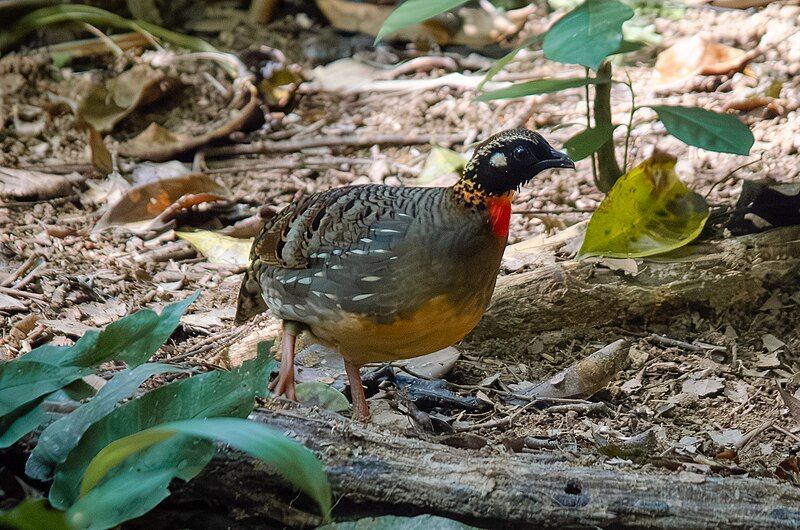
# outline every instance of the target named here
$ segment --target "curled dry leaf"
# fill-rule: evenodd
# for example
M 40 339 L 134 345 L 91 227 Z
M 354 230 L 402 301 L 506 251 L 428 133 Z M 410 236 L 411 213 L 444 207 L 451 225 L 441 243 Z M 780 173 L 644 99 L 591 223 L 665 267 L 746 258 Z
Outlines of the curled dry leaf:
M 131 188 L 114 204 L 110 207 L 95 225 L 93 233 L 115 226 L 123 226 L 131 231 L 148 230 L 153 226 L 153 221 L 157 219 L 163 222 L 178 212 L 204 202 L 219 200 L 227 197 L 228 191 L 206 174 L 189 174 L 150 181 Z
M 260 101 L 257 94 L 257 89 L 249 79 L 237 84 L 239 92 L 233 98 L 232 109 L 227 120 L 214 129 L 203 134 L 190 136 L 171 132 L 158 124 L 153 123 L 144 131 L 132 139 L 120 145 L 119 150 L 120 155 L 155 161 L 163 161 L 172 159 L 183 153 L 193 150 L 214 140 L 222 138 L 241 129 L 252 115 L 258 110 Z M 243 106 L 239 107 L 239 102 L 243 102 Z
M 628 344 L 624 339 L 620 339 L 599 350 L 548 379 L 525 391 L 525 395 L 536 398 L 578 398 L 587 397 L 602 389 L 625 365 L 628 361 Z
M 138 64 L 114 78 L 101 83 L 95 84 L 81 101 L 77 110 L 78 119 L 87 123 L 100 133 L 110 132 L 116 124 L 126 117 L 139 107 L 152 103 L 173 92 L 182 85 L 179 80 L 167 76 L 162 72 L 144 64 Z
M 62 175 L 20 169 L 0 168 L 0 199 L 31 200 L 42 200 L 71 195 L 74 187 L 84 183 L 85 177 L 77 173 Z
M 757 55 L 755 51 L 746 52 L 742 50 L 707 40 L 698 34 L 681 40 L 660 53 L 657 58 L 655 68 L 655 83 L 660 86 L 681 84 L 687 80 L 697 75 L 714 75 L 725 74 L 740 70 Z

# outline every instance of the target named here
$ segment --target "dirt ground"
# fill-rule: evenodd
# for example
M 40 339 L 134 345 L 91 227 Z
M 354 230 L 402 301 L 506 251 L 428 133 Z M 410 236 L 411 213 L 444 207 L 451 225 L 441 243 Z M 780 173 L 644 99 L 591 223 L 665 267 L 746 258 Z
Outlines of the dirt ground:
M 442 422 L 462 427 L 508 416 L 517 408 L 500 398 L 522 382 L 544 379 L 617 338 L 631 340 L 631 363 L 589 401 L 607 405 L 557 411 L 527 410 L 502 427 L 470 429 L 482 451 L 524 451 L 541 460 L 631 469 L 657 469 L 679 473 L 774 476 L 779 465 L 800 450 L 800 426 L 778 395 L 778 383 L 794 392 L 800 371 L 800 291 L 796 283 L 767 293 L 753 307 L 738 307 L 720 315 L 688 310 L 665 325 L 601 329 L 582 342 L 571 337 L 542 344 L 538 337 L 529 337 L 528 347 L 511 358 L 476 357 L 467 349 L 447 378 L 455 392 L 488 403 L 488 411 L 476 413 L 456 409 L 427 411 Z M 161 359 L 203 368 L 228 365 L 243 348 L 228 350 L 260 327 L 262 339 L 278 331 L 274 319 L 266 318 L 239 330 L 232 321 L 242 268 L 210 264 L 170 230 L 148 238 L 123 231 L 92 233 L 92 227 L 106 206 L 110 180 L 94 172 L 77 194 L 64 198 L 0 205 L 0 280 L 15 272 L 32 254 L 43 258 L 21 290 L 35 296 L 12 295 L 25 309 L 0 308 L 2 342 L 0 357 L 11 358 L 49 340 L 68 344 L 89 328 L 100 327 L 142 306 L 159 307 L 199 289 L 201 294 L 181 329 L 158 355 Z M 632 137 L 631 160 L 640 162 L 656 148 L 678 156 L 680 177 L 714 205 L 733 205 L 746 178 L 792 183 L 800 179 L 800 7 L 772 4 L 759 11 L 688 8 L 681 19 L 655 18 L 655 28 L 666 44 L 696 34 L 746 50 L 763 50 L 741 74 L 696 77 L 688 87 L 667 91 L 652 88 L 653 62 L 658 47 L 647 47 L 615 71 L 621 80 L 628 73 L 636 89 L 638 106 L 656 102 L 717 108 L 764 92 L 775 79 L 781 82 L 782 113 L 770 113 L 761 108 L 741 113 L 756 138 L 750 158 L 692 149 L 668 135 L 650 110 L 637 112 Z M 466 134 L 466 145 L 513 124 L 537 129 L 558 147 L 585 124 L 583 89 L 505 102 L 478 102 L 472 89 L 443 87 L 425 91 L 345 95 L 311 90 L 303 94 L 283 122 L 233 136 L 239 144 L 269 138 L 301 140 L 331 134 Z M 54 171 L 68 164 L 88 164 L 86 139 L 69 111 L 53 109 L 59 102 L 76 100 L 94 78 L 119 70 L 124 61 L 107 59 L 84 69 L 55 68 L 46 55 L 0 58 L 0 166 Z M 353 183 L 382 182 L 394 185 L 413 185 L 430 149 L 428 145 L 357 148 L 331 146 L 251 157 L 263 162 L 296 162 L 299 168 L 246 170 L 243 157 L 206 157 L 214 177 L 228 188 L 238 213 L 202 219 L 212 229 L 252 215 L 263 205 L 273 214 L 296 195 Z M 588 218 L 603 197 L 593 185 L 589 160 L 582 160 L 574 172 L 550 172 L 529 183 L 514 201 L 510 243 L 562 229 Z M 105 141 L 111 151 L 153 120 L 192 135 L 218 117 L 226 99 L 207 77 L 222 77 L 217 68 L 185 66 L 177 71 L 187 87 L 173 104 L 125 119 Z M 216 41 L 243 48 L 264 42 L 285 48 L 290 60 L 308 63 L 297 51 L 307 37 L 290 16 L 256 32 L 239 27 L 216 34 Z M 407 407 L 385 393 L 371 400 L 374 413 L 388 420 L 374 428 L 408 432 L 407 436 L 446 441 L 451 434 L 426 431 L 403 413 Z M 582 75 L 583 71 L 546 61 L 540 53 L 528 52 L 508 68 L 508 75 Z M 15 115 L 28 107 L 49 109 L 45 129 L 32 136 L 21 136 L 13 125 Z M 614 122 L 626 123 L 630 95 L 624 85 L 613 86 Z M 366 159 L 369 163 L 304 164 L 313 157 Z M 392 52 L 358 52 L 357 57 L 379 63 L 392 58 Z M 409 76 L 426 79 L 447 73 L 436 69 Z M 651 339 L 651 332 L 679 341 L 671 345 Z M 188 215 L 184 221 L 198 228 L 198 220 Z M 529 30 L 543 25 L 548 19 L 536 19 Z M 134 161 L 121 160 L 123 169 L 133 167 Z

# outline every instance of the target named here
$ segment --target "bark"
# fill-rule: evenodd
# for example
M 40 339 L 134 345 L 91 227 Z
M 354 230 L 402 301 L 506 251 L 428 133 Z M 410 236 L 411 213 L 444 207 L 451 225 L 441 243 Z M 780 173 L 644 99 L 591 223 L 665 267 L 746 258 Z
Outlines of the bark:
M 532 271 L 500 276 L 490 307 L 477 327 L 466 339 L 466 347 L 474 351 L 502 356 L 507 355 L 538 334 L 555 330 L 567 333 L 571 330 L 617 325 L 664 322 L 686 308 L 719 312 L 731 308 L 753 306 L 769 288 L 790 284 L 800 276 L 800 227 L 785 227 L 762 233 L 692 245 L 666 255 L 638 261 L 638 274 L 632 276 L 608 269 L 595 262 L 554 259 L 554 249 L 546 242 L 534 251 Z
M 800 489 L 771 479 L 705 477 L 694 474 L 641 473 L 543 463 L 530 454 L 495 454 L 464 450 L 395 435 L 356 424 L 334 414 L 283 411 L 255 412 L 252 418 L 291 434 L 316 452 L 326 464 L 336 506 L 337 519 L 390 513 L 406 515 L 429 512 L 485 527 L 627 527 L 676 529 L 689 528 L 797 528 L 800 523 Z M 290 526 L 310 526 L 319 522 L 310 504 L 285 490 L 260 463 L 238 453 L 222 453 L 189 487 L 193 493 L 212 500 L 234 514 L 263 515 Z

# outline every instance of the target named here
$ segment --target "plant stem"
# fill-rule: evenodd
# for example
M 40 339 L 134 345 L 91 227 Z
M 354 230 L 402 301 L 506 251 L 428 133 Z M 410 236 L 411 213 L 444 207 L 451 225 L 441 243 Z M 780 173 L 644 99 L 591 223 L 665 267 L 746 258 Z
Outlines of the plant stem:
M 623 174 L 628 172 L 628 162 L 629 144 L 632 131 L 633 118 L 636 110 L 635 99 L 635 95 L 632 84 L 632 81 L 626 68 L 625 72 L 627 77 L 627 81 L 626 85 L 628 86 L 631 96 L 631 106 L 627 128 L 625 141 L 623 165 Z
M 617 162 L 614 149 L 613 137 L 597 150 L 598 166 L 598 174 L 595 182 L 599 190 L 607 194 L 622 173 Z M 596 126 L 612 124 L 611 105 L 610 99 L 611 91 L 611 64 L 604 60 L 597 72 L 597 79 L 609 79 L 608 83 L 595 84 L 594 117 Z
M 591 128 L 591 114 L 590 97 L 589 84 L 586 84 L 585 86 L 586 106 L 587 128 Z M 593 181 L 597 184 L 597 178 L 598 180 L 595 153 L 591 153 L 590 157 L 591 159 Z M 586 79 L 589 79 L 589 69 L 588 66 L 585 70 Z

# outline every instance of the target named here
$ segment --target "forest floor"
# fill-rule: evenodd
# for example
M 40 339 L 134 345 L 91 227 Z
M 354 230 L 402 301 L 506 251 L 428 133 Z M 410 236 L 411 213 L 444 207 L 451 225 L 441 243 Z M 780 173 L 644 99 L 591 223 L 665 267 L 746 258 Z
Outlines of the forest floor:
M 457 394 L 475 396 L 487 406 L 483 412 L 443 409 L 424 411 L 435 419 L 433 433 L 415 421 L 400 396 L 385 391 L 370 400 L 377 430 L 389 429 L 414 438 L 452 443 L 454 431 L 470 431 L 470 445 L 488 453 L 524 452 L 536 460 L 634 470 L 770 477 L 800 450 L 800 424 L 780 398 L 778 384 L 796 390 L 800 372 L 800 289 L 796 283 L 765 293 L 757 303 L 718 314 L 688 309 L 666 324 L 634 324 L 597 330 L 588 340 L 529 337 L 526 349 L 497 357 L 464 352 L 446 377 Z M 11 358 L 50 340 L 63 345 L 140 307 L 159 307 L 199 290 L 201 295 L 158 358 L 201 369 L 235 365 L 259 341 L 277 334 L 279 323 L 269 315 L 237 329 L 232 320 L 243 268 L 210 263 L 176 235 L 174 227 L 131 234 L 130 230 L 91 231 L 115 194 L 114 179 L 90 170 L 86 136 L 62 104 L 77 100 L 93 80 L 120 71 L 124 58 L 95 58 L 90 68 L 55 67 L 46 53 L 24 57 L 10 55 L 0 59 L 0 166 L 55 173 L 75 169 L 86 179 L 76 193 L 59 198 L 0 204 L 0 279 L 7 288 L 0 303 L 0 358 Z M 758 108 L 740 114 L 757 139 L 749 157 L 712 153 L 687 146 L 669 136 L 648 110 L 637 113 L 632 134 L 631 161 L 640 162 L 656 148 L 677 156 L 679 176 L 713 205 L 733 205 L 745 180 L 765 179 L 796 184 L 800 178 L 800 7 L 772 4 L 757 12 L 689 7 L 680 19 L 655 17 L 655 27 L 665 46 L 682 37 L 697 35 L 744 50 L 761 49 L 744 74 L 697 76 L 680 88 L 654 89 L 652 82 L 656 47 L 645 48 L 616 70 L 618 78 L 631 77 L 639 105 L 658 102 L 717 109 L 765 92 L 774 81 L 782 82 L 779 111 Z M 473 89 L 451 86 L 425 90 L 345 93 L 344 87 L 325 90 L 311 83 L 296 94 L 293 109 L 257 130 L 233 135 L 237 146 L 262 140 L 305 142 L 323 136 L 430 135 L 433 140 L 455 133 L 464 137 L 454 148 L 460 151 L 510 124 L 539 130 L 558 148 L 586 124 L 583 88 L 520 100 L 478 102 Z M 421 145 L 323 146 L 251 156 L 214 155 L 213 148 L 195 162 L 228 190 L 228 208 L 179 216 L 179 224 L 217 230 L 260 211 L 271 216 L 298 195 L 352 183 L 415 184 L 431 146 Z M 474 428 L 478 424 L 513 414 L 520 406 L 502 402 L 501 396 L 527 382 L 543 380 L 619 337 L 631 341 L 630 363 L 589 401 L 606 403 L 607 407 L 527 411 L 499 427 Z M 557 231 L 589 218 L 602 199 L 587 159 L 577 163 L 577 171 L 548 172 L 530 182 L 514 200 L 510 243 Z M 227 82 L 218 67 L 192 65 L 172 66 L 186 86 L 168 105 L 158 105 L 124 119 L 104 140 L 111 152 L 153 120 L 192 136 L 225 111 Z M 302 50 L 354 47 L 356 58 L 383 66 L 397 60 L 397 51 L 384 46 L 377 51 L 359 50 L 362 40 L 317 30 L 320 22 L 312 12 L 309 32 L 291 15 L 256 31 L 244 24 L 216 33 L 211 42 L 241 50 L 264 42 L 284 51 L 289 59 L 313 71 Z M 546 61 L 539 52 L 522 53 L 504 76 L 584 75 L 582 70 Z M 336 364 L 327 353 L 303 355 L 306 380 L 344 381 L 336 371 L 312 370 Z M 627 123 L 630 94 L 624 85 L 613 86 L 614 122 Z M 491 59 L 465 53 L 454 55 L 457 70 L 466 73 L 491 65 Z M 436 79 L 449 71 L 438 68 L 404 75 L 400 79 Z M 125 173 L 143 164 L 120 158 Z M 18 277 L 12 276 L 32 255 L 35 262 Z M 319 68 L 314 78 L 343 76 Z M 17 127 L 28 113 L 34 130 Z M 529 25 L 532 32 L 549 21 L 544 17 Z M 637 451 L 619 449 L 633 438 Z M 34 123 L 43 112 L 44 125 L 37 129 Z M 653 340 L 652 332 L 674 341 Z

